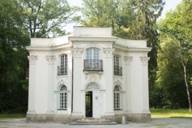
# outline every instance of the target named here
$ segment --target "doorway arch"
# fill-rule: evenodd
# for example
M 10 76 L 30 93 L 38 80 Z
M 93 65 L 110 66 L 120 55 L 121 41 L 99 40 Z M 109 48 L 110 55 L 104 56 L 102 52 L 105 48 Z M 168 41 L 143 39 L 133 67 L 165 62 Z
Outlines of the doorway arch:
M 98 84 L 95 82 L 92 82 L 88 83 L 85 89 L 85 116 L 88 117 L 93 117 L 93 104 L 94 100 L 93 102 L 94 98 L 93 97 L 94 93 L 93 95 L 94 91 L 95 91 L 100 89 Z

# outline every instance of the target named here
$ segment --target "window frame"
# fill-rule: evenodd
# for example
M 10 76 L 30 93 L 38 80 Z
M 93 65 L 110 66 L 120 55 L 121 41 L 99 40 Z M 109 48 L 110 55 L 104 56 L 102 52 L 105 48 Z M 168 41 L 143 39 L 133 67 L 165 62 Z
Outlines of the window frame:
M 114 104 L 114 110 L 116 111 L 121 110 L 121 87 L 118 85 L 117 84 L 114 88 L 113 92 L 113 96 L 114 100 L 113 98 Z
M 59 71 L 60 73 L 58 74 L 63 75 L 67 75 L 68 73 L 68 55 L 66 54 L 61 54 L 60 57 L 60 66 L 58 67 L 60 67 Z
M 68 99 L 67 88 L 65 85 L 61 85 L 59 89 L 58 98 L 59 103 L 58 106 L 58 110 L 67 110 L 68 104 L 67 106 L 68 101 L 67 97 Z

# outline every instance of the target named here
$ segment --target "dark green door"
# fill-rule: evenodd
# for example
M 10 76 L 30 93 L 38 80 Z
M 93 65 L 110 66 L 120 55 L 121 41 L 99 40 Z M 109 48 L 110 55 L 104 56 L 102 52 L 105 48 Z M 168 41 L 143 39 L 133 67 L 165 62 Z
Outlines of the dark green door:
M 86 106 L 86 117 L 92 117 L 93 114 L 92 109 L 93 108 L 92 105 L 93 105 L 92 100 L 92 91 L 88 91 L 87 93 L 86 91 L 86 98 L 85 96 L 86 99 L 85 100 L 86 104 L 85 102 Z

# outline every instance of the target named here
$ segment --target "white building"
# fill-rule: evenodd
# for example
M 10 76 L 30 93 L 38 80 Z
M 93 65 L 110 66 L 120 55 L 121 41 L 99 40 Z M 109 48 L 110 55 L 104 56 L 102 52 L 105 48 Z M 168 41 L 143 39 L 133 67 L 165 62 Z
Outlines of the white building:
M 119 120 L 123 115 L 129 120 L 145 120 L 150 119 L 148 85 L 148 57 L 147 55 L 150 50 L 146 45 L 146 40 L 130 40 L 122 39 L 112 36 L 112 32 L 111 28 L 98 28 L 78 27 L 74 27 L 74 31 L 73 35 L 54 39 L 42 38 L 35 38 L 31 39 L 31 45 L 27 48 L 30 52 L 29 61 L 30 59 L 29 78 L 29 99 L 27 117 L 30 120 L 50 120 L 66 122 L 73 120 L 81 119 L 86 117 L 90 117 L 102 119 L 103 118 L 111 120 Z

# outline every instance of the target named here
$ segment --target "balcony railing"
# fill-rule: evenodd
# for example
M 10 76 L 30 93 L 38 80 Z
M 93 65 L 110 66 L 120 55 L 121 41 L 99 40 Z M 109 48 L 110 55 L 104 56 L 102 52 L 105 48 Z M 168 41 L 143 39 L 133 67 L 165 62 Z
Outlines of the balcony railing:
M 101 60 L 93 59 L 89 60 L 88 59 L 84 60 L 84 71 L 103 71 L 103 61 Z
M 63 66 L 57 66 L 57 74 L 58 76 L 63 75 L 67 75 L 67 68 Z
M 122 67 L 118 66 L 114 66 L 114 75 L 117 75 L 122 76 Z

